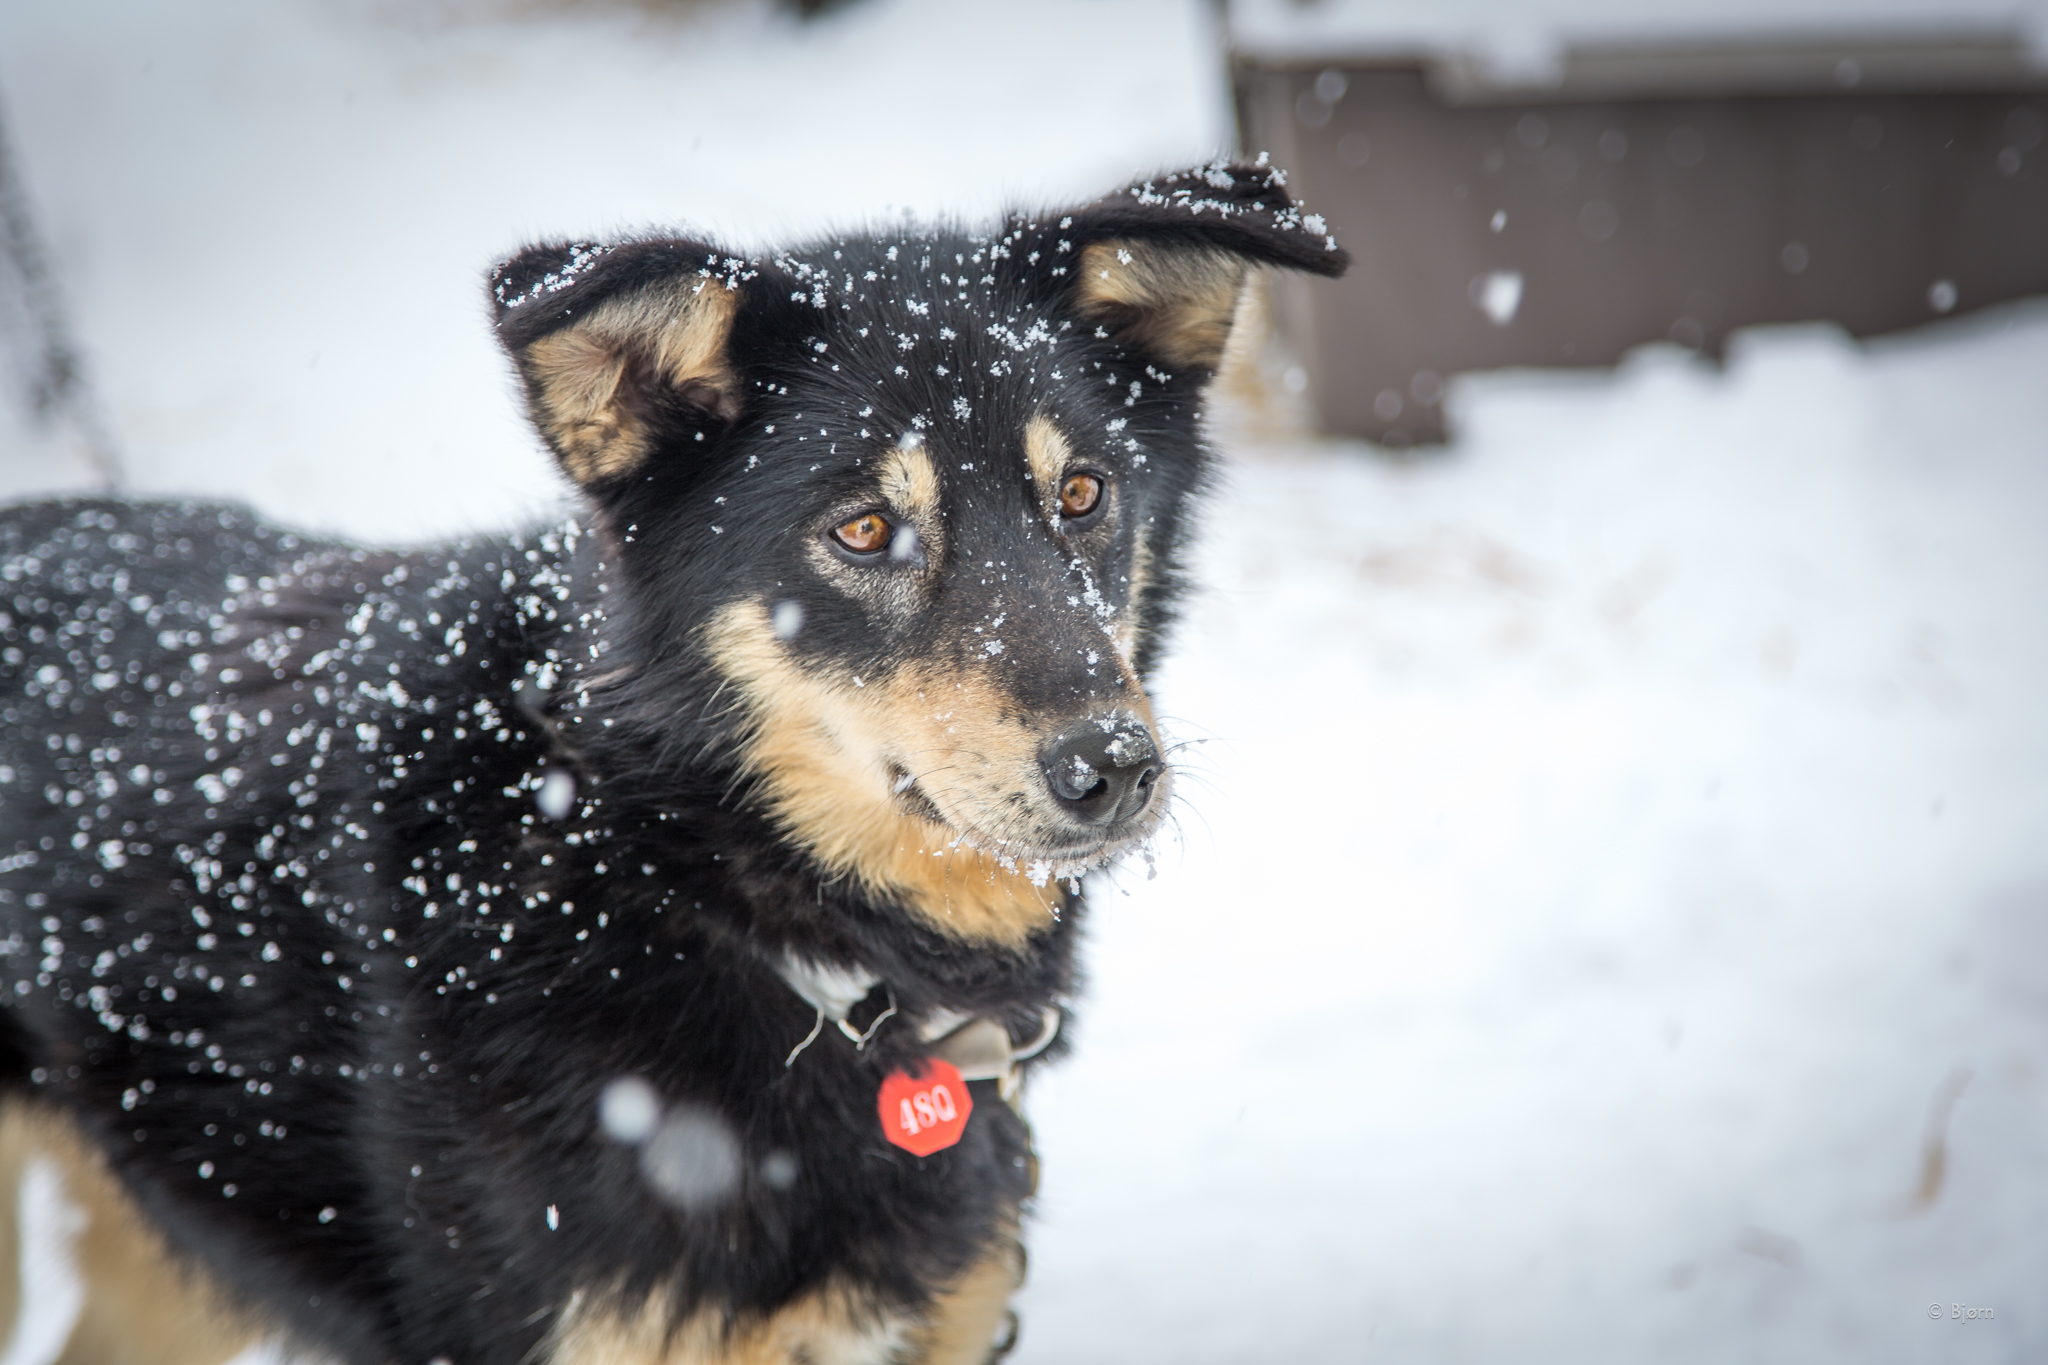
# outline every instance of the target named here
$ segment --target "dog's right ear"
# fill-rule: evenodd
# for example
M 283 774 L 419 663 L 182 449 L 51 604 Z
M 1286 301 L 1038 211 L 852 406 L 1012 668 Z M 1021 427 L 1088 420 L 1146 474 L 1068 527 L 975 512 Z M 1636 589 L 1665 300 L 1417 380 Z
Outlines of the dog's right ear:
M 489 280 L 498 336 L 519 369 L 535 425 L 570 477 L 586 488 L 620 479 L 642 469 L 662 444 L 732 425 L 742 409 L 740 382 L 730 356 L 730 341 L 752 272 L 747 263 L 702 242 L 657 238 L 611 246 L 573 243 L 533 246 L 495 268 Z

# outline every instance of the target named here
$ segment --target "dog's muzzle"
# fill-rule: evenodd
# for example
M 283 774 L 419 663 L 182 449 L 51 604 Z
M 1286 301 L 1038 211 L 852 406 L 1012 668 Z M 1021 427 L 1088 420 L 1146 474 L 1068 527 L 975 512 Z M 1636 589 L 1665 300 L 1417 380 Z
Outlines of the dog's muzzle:
M 1133 714 L 1121 713 L 1087 719 L 1056 734 L 1040 751 L 1040 764 L 1048 787 L 1060 808 L 1079 823 L 1098 826 L 1118 826 L 1135 818 L 1148 806 L 1166 765 L 1148 727 Z

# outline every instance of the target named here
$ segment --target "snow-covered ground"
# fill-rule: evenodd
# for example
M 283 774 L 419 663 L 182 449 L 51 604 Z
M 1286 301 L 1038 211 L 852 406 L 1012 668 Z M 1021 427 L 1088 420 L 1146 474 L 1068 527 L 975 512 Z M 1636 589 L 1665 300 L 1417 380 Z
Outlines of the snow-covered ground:
M 1397 462 L 1363 447 L 1283 439 L 1244 419 L 1198 561 L 1205 584 L 1157 692 L 1191 752 L 1177 839 L 1096 889 L 1090 987 L 1071 1062 L 1037 1080 L 1031 1102 L 1045 1164 L 1024 1313 L 1024 1365 L 1313 1361 L 2008 1361 L 2048 1352 L 2048 404 L 2048 305 L 2022 305 L 1863 347 L 1820 327 L 1744 335 L 1724 369 L 1653 348 L 1611 374 L 1474 377 L 1452 389 L 1453 446 Z M 298 524 L 408 540 L 542 514 L 560 498 L 484 330 L 480 270 L 523 236 L 685 220 L 752 244 L 836 222 L 1092 194 L 1135 170 L 1204 156 L 1226 127 L 1206 6 L 1165 0 L 994 7 L 869 0 L 806 27 L 760 6 L 436 9 L 292 0 L 49 3 L 0 7 L 0 94 L 134 488 L 238 497 Z M 23 443 L 0 449 L 0 493 L 77 486 L 79 468 Z
M 1078 1059 L 1033 1094 L 1048 1165 L 1028 1304 L 1040 1361 L 1940 1361 L 2036 1358 L 2048 1340 L 2048 847 L 2048 537 L 2048 306 L 1862 350 L 1821 329 L 1749 336 L 1723 374 L 1654 352 L 1607 378 L 1487 378 L 1456 393 L 1461 438 L 1449 452 L 1398 464 L 1341 448 L 1245 451 L 1211 517 L 1205 596 L 1158 690 L 1204 747 L 1181 850 L 1104 902 Z M 1995 1326 L 1948 1322 L 1949 1303 L 1992 1306 Z M 1929 1142 L 1942 1143 L 1945 1179 L 1922 1191 Z

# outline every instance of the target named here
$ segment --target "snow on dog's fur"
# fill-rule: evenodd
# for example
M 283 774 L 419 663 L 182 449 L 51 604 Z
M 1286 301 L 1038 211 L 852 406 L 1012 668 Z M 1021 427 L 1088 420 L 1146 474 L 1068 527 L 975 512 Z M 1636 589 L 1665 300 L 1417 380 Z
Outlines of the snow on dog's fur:
M 1144 183 L 1068 212 L 1014 216 L 995 230 L 845 236 L 756 260 L 684 237 L 531 247 L 493 274 L 495 318 L 540 431 L 588 507 L 575 526 L 399 553 L 306 539 L 222 507 L 68 501 L 0 516 L 0 906 L 8 1162 L 43 1151 L 92 1191 L 92 1339 L 197 1362 L 269 1331 L 349 1361 L 976 1361 L 988 1355 L 1021 1272 L 1018 1224 L 1035 1172 L 1011 1077 L 973 1082 L 973 1114 L 957 1144 L 921 1159 L 883 1141 L 877 1086 L 973 1029 L 1023 1051 L 1069 994 L 1082 873 L 1149 835 L 1172 781 L 1143 683 L 1172 610 L 1190 500 L 1206 480 L 1199 407 L 1254 264 L 1337 274 L 1346 258 L 1265 167 L 1213 166 Z

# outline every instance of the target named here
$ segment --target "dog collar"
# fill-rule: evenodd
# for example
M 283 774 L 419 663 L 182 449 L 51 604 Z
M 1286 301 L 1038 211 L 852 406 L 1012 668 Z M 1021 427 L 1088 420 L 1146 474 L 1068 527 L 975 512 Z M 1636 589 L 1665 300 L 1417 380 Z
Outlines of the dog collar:
M 998 1080 L 1000 1093 L 1005 1102 L 1013 1102 L 1021 1084 L 1023 1063 L 1041 1054 L 1055 1039 L 1064 1017 L 1060 1008 L 1046 1005 L 1041 1012 L 1042 1028 L 1037 1036 L 1021 1047 L 1013 1042 L 1006 1026 L 993 1016 L 977 1016 L 945 1033 L 926 1039 L 935 1043 L 932 1054 L 955 1065 L 964 1080 Z
M 919 1023 L 919 1040 L 933 1045 L 931 1054 L 956 1066 L 963 1080 L 998 1080 L 1003 1099 L 1012 1100 L 1021 1081 L 1021 1063 L 1040 1055 L 1055 1039 L 1064 1017 L 1056 1006 L 1044 1006 L 1041 1012 L 1042 1026 L 1038 1035 L 1021 1046 L 1014 1043 L 1005 1024 L 990 1015 L 972 1016 L 941 1008 Z M 784 1060 L 787 1068 L 816 1039 L 828 1017 L 861 1050 L 884 1022 L 898 1012 L 892 991 L 889 1005 L 863 1032 L 848 1021 L 848 1013 L 883 980 L 862 967 L 821 964 L 786 953 L 775 969 L 791 990 L 814 1008 L 816 1015 L 812 1028 Z
M 808 962 L 792 954 L 786 954 L 775 969 L 788 986 L 823 1015 L 846 1026 L 847 1014 L 881 982 L 880 977 L 857 966 L 844 967 Z

